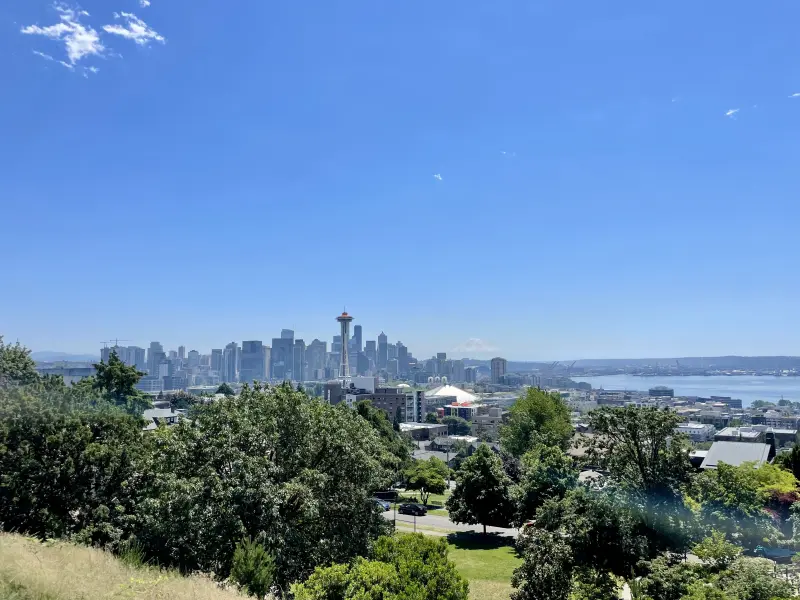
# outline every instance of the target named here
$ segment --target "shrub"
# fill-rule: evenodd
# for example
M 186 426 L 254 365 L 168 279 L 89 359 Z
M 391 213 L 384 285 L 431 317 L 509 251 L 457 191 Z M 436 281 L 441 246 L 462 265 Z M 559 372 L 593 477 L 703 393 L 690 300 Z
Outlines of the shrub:
M 260 544 L 249 538 L 245 538 L 237 545 L 232 562 L 230 578 L 252 595 L 261 598 L 267 595 L 274 580 L 275 570 L 274 557 Z

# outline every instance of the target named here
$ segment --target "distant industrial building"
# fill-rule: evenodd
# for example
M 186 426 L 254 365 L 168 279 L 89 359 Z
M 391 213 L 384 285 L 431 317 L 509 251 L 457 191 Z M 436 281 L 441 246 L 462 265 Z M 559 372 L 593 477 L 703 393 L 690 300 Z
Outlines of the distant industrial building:
M 650 388 L 648 394 L 650 397 L 667 398 L 674 398 L 674 389 L 664 386 L 655 386 L 657 387 Z

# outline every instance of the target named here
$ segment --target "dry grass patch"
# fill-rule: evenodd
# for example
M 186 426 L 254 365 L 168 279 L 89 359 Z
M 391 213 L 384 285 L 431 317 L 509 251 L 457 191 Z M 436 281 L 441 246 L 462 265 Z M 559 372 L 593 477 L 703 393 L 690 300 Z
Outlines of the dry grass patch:
M 90 599 L 177 600 L 242 600 L 243 596 L 231 590 L 222 589 L 209 579 L 198 577 L 183 577 L 175 573 L 154 568 L 138 568 L 126 565 L 110 554 L 99 550 L 57 542 L 43 543 L 17 535 L 0 534 L 0 597 L 4 600 L 86 600 Z

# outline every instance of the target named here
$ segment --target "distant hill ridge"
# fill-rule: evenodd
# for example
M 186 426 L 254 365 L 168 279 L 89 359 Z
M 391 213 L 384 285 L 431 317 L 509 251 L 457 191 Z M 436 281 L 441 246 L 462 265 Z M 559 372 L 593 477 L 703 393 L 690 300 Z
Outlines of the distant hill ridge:
M 31 357 L 34 361 L 41 362 L 72 361 L 70 362 L 85 362 L 90 361 L 95 362 L 99 362 L 100 358 L 99 355 L 87 354 L 75 354 L 63 352 L 49 351 L 36 351 L 31 353 Z

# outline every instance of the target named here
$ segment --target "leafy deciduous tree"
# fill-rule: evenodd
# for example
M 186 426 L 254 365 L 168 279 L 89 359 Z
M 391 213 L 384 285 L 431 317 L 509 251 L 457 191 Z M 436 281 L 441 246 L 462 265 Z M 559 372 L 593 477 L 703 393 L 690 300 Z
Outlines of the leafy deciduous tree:
M 508 422 L 500 430 L 500 438 L 503 448 L 515 456 L 521 456 L 537 444 L 554 445 L 566 449 L 573 434 L 573 430 L 570 420 L 569 410 L 558 394 L 551 394 L 535 388 L 529 388 L 526 395 L 520 399 L 511 407 Z
M 11 345 L 4 344 L 2 335 L 0 337 L 0 389 L 33 384 L 37 382 L 39 377 L 35 367 L 35 363 L 30 356 L 30 350 L 18 343 Z
M 568 490 L 574 488 L 578 480 L 578 473 L 573 464 L 573 460 L 558 447 L 537 445 L 523 456 L 521 462 L 521 475 L 519 479 L 519 484 L 512 488 L 512 495 L 515 505 L 514 524 L 518 527 L 534 517 L 539 507 L 549 498 L 562 498 Z
M 446 479 L 449 470 L 446 464 L 435 457 L 431 457 L 428 461 L 414 461 L 411 466 L 406 469 L 405 476 L 407 481 L 406 488 L 410 490 L 418 490 L 423 504 L 427 506 L 429 498 L 431 494 L 443 494 L 446 490 Z
M 472 456 L 464 460 L 457 474 L 457 483 L 455 489 L 446 504 L 451 518 L 455 523 L 482 524 L 485 535 L 487 526 L 507 527 L 510 522 L 513 512 L 513 505 L 510 495 L 510 481 L 503 468 L 501 459 L 486 445 L 482 443 Z

